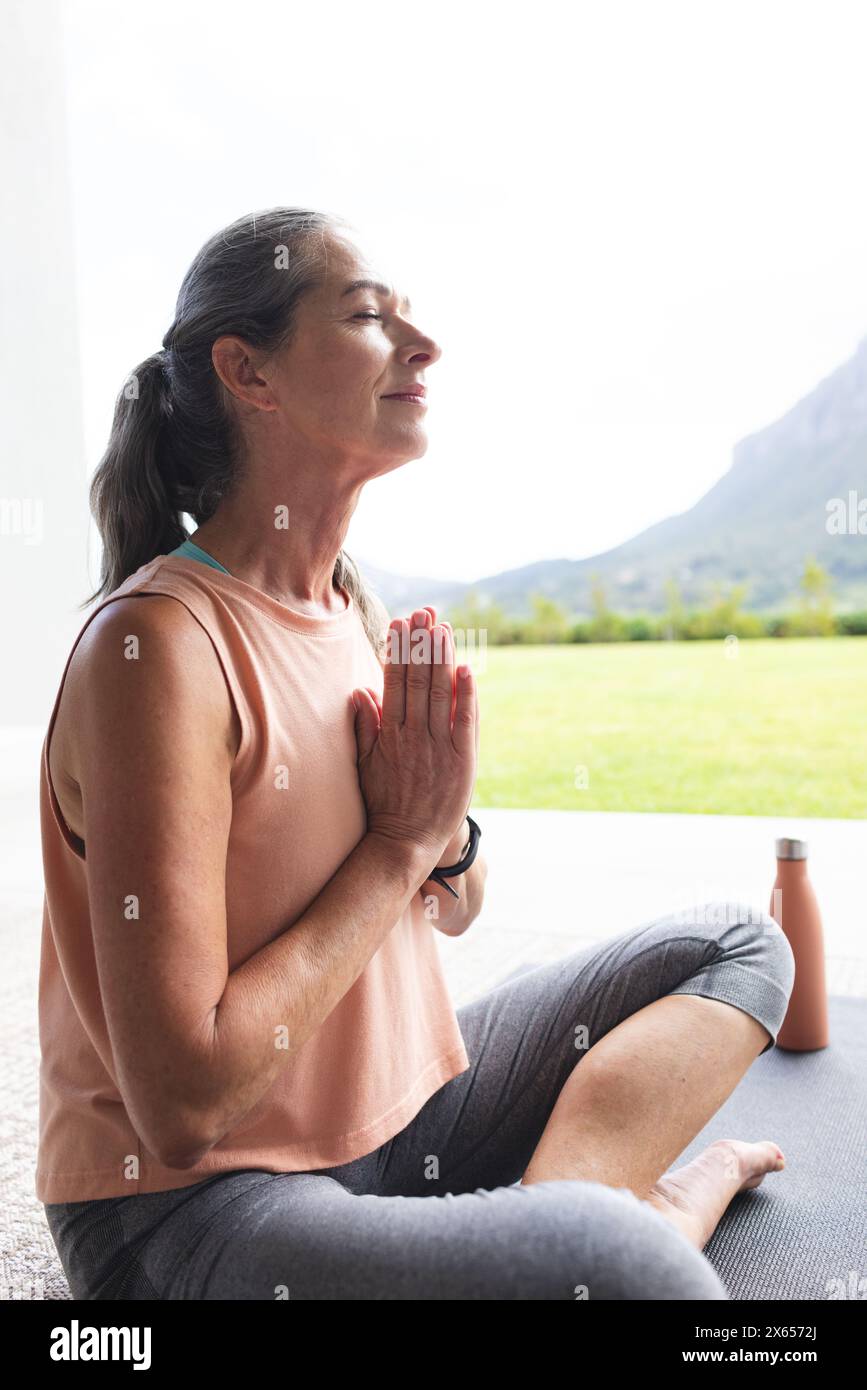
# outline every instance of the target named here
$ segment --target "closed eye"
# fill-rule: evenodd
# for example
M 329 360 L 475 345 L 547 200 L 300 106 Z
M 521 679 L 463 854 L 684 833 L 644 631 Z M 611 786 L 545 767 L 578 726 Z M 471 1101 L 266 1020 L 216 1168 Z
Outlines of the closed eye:
M 355 317 L 381 319 L 383 316 L 372 311 L 363 311 L 353 316 Z

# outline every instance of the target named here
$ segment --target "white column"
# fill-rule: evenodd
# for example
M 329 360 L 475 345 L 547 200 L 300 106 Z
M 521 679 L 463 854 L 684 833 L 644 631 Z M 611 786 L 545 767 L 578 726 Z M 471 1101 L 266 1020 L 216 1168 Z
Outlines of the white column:
M 0 393 L 0 608 L 2 664 L 0 683 L 0 725 L 46 725 L 69 648 L 88 613 L 75 608 L 89 594 L 87 475 L 83 438 L 73 236 L 66 143 L 62 38 L 58 0 L 5 0 L 0 55 L 0 162 L 5 209 L 0 246 Z

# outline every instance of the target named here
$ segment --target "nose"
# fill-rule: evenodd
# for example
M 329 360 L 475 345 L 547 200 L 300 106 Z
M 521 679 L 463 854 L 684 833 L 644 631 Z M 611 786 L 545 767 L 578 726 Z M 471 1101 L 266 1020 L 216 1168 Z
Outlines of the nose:
M 409 364 L 420 364 L 429 365 L 438 360 L 442 354 L 442 350 L 436 340 L 429 336 L 422 335 L 415 338 L 414 342 L 407 344 L 401 353 L 402 360 Z

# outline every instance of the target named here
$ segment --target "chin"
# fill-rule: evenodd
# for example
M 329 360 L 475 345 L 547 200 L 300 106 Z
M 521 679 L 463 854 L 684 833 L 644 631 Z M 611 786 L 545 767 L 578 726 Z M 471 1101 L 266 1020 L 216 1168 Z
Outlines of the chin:
M 423 428 L 416 427 L 412 429 L 407 429 L 391 432 L 389 440 L 384 442 L 382 446 L 384 452 L 400 455 L 407 460 L 417 458 L 427 451 L 429 442 L 427 434 Z
M 414 461 L 421 459 L 427 451 L 427 440 L 423 440 L 411 448 L 407 447 L 385 451 L 380 455 L 380 463 L 375 476 L 384 474 Z

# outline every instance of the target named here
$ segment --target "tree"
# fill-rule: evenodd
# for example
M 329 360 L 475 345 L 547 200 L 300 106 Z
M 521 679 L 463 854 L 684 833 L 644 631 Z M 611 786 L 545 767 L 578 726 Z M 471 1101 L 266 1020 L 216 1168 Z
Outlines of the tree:
M 686 624 L 685 612 L 678 583 L 674 577 L 670 576 L 665 582 L 666 605 L 666 612 L 661 627 L 663 637 L 669 640 L 674 640 L 684 635 Z
M 461 603 L 448 606 L 444 615 L 450 623 L 457 638 L 462 631 L 468 649 L 472 643 L 481 644 L 483 639 L 477 634 L 485 633 L 484 643 L 494 645 L 504 640 L 509 629 L 509 625 L 501 607 L 493 603 L 481 604 L 476 592 L 472 589 Z M 468 658 L 472 662 L 472 652 L 468 650 Z
M 587 626 L 589 639 L 596 642 L 613 641 L 623 636 L 623 624 L 619 616 L 608 607 L 604 586 L 596 573 L 591 576 L 591 601 L 593 609 L 593 618 Z
M 530 596 L 533 612 L 528 631 L 529 641 L 539 643 L 556 643 L 568 640 L 568 618 L 564 609 L 547 595 L 535 593 Z
M 827 636 L 835 633 L 836 625 L 831 594 L 831 577 L 813 556 L 809 556 L 806 561 L 800 584 L 801 597 L 789 626 L 790 632 L 797 635 Z
M 758 636 L 762 634 L 762 622 L 756 615 L 743 612 L 742 605 L 748 590 L 747 584 L 732 585 L 727 595 L 719 584 L 715 587 L 713 603 L 709 609 L 694 615 L 691 626 L 692 635 L 702 638 L 724 638 L 730 635 L 745 637 Z

